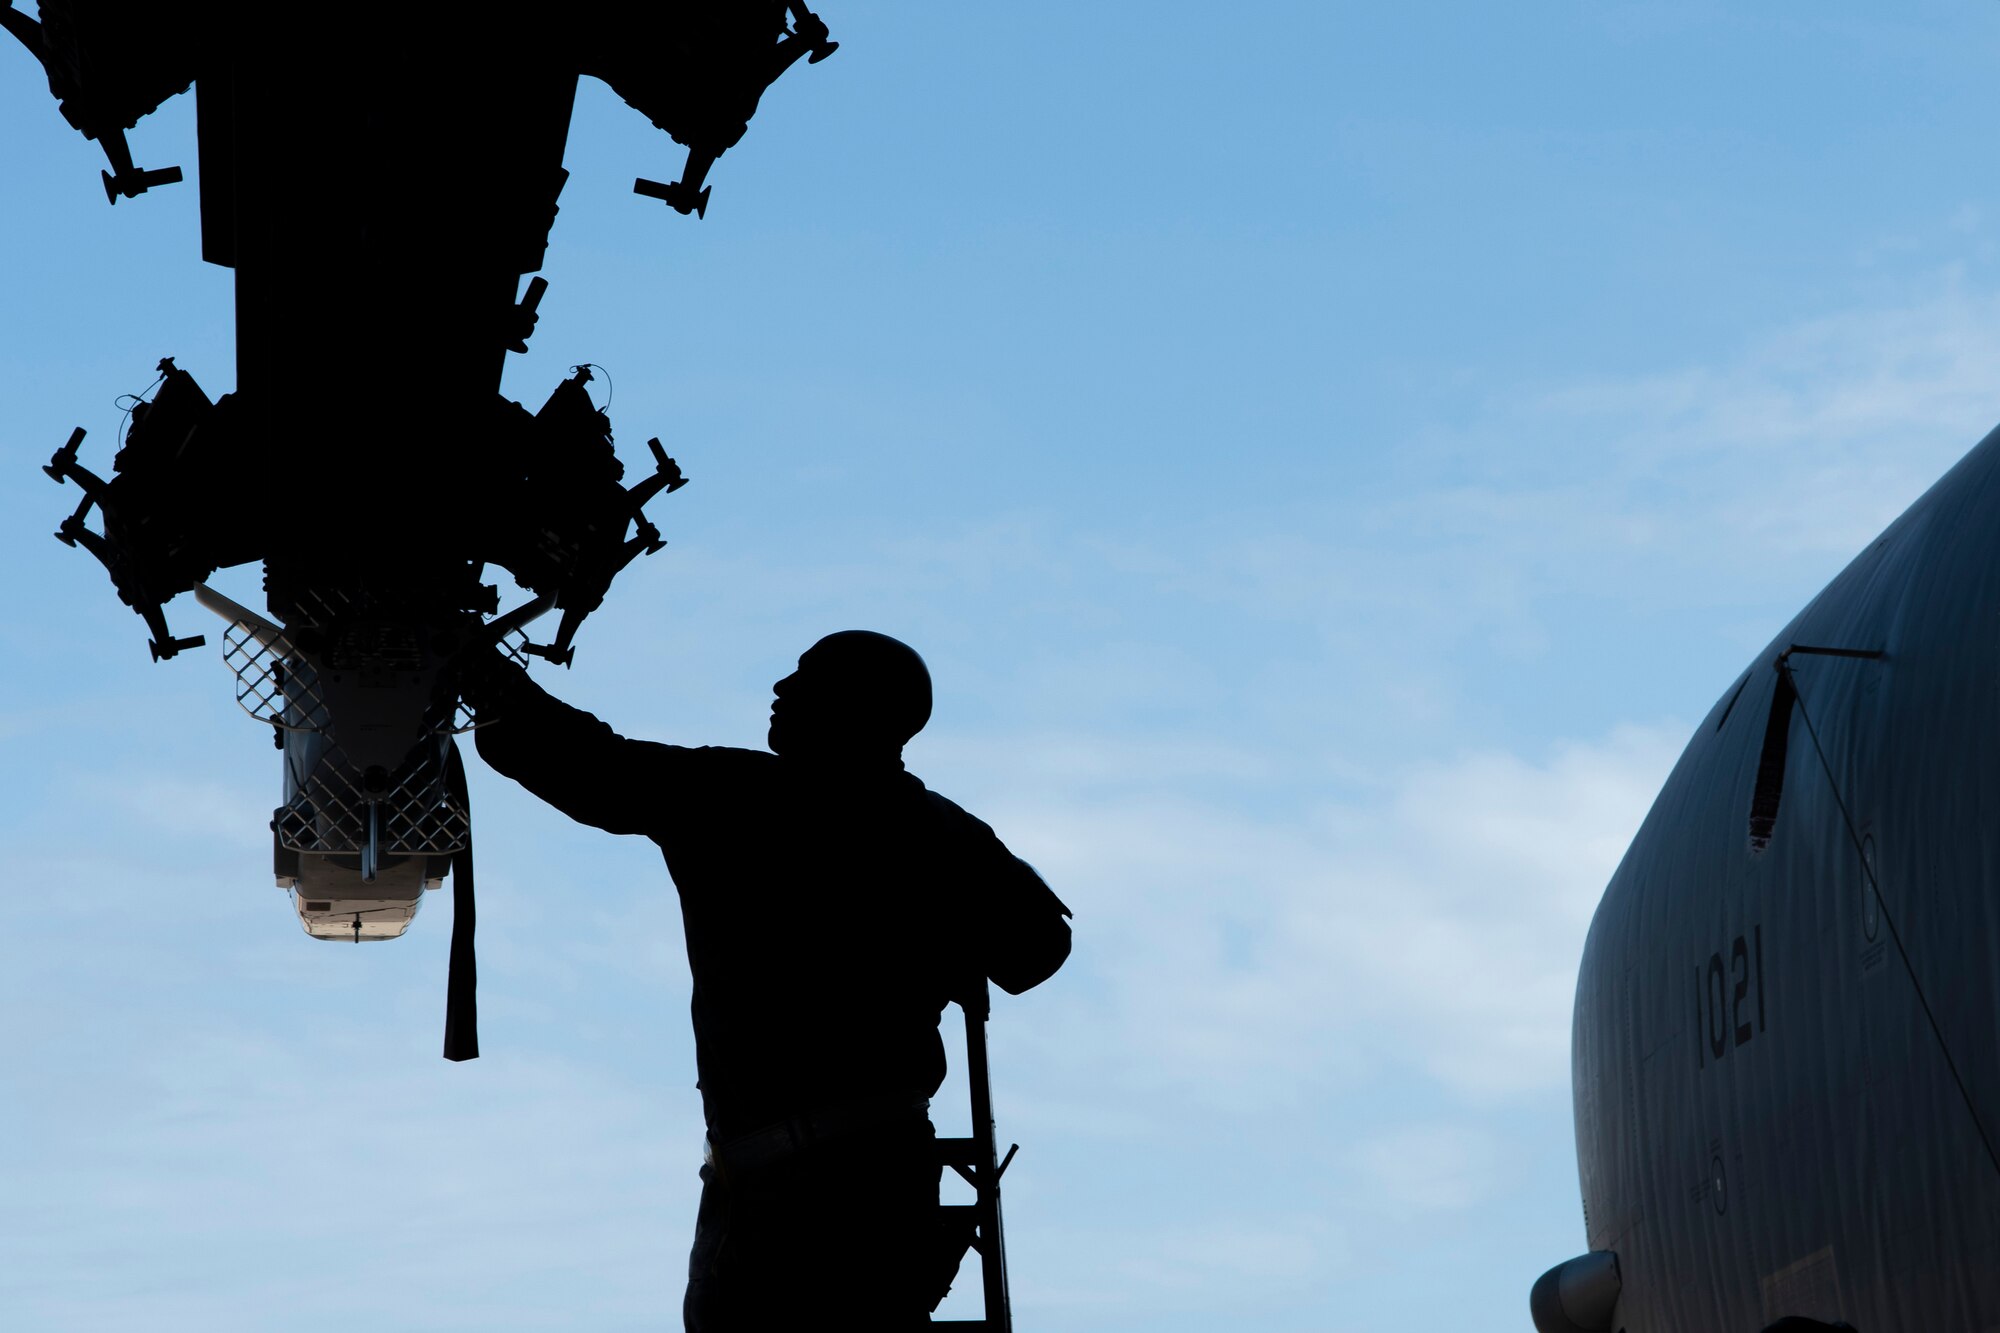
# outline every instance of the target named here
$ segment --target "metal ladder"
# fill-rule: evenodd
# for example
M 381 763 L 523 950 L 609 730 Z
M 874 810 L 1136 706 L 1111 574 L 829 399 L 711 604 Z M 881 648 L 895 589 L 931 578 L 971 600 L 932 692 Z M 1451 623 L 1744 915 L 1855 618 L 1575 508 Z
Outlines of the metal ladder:
M 980 1255 L 985 1317 L 977 1320 L 938 1320 L 937 1325 L 997 1333 L 1012 1333 L 1011 1308 L 1007 1281 L 999 1182 L 1019 1147 L 1015 1144 L 997 1161 L 985 1027 L 990 1014 L 990 992 L 985 978 L 958 1001 L 964 1014 L 972 1137 L 937 1139 L 941 1163 L 957 1172 L 976 1192 L 972 1204 L 941 1206 L 943 1224 L 951 1235 L 964 1237 L 964 1245 Z

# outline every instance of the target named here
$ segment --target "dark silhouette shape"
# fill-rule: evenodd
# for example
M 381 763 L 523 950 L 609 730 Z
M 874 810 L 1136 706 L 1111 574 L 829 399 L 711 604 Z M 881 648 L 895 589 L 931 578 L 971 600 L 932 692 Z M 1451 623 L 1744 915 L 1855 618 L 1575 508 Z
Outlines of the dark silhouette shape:
M 168 630 L 163 605 L 221 568 L 264 559 L 271 614 L 281 627 L 338 638 L 361 621 L 414 623 L 418 634 L 471 637 L 491 597 L 480 577 L 491 562 L 564 610 L 545 657 L 566 664 L 573 635 L 625 562 L 664 543 L 638 510 L 649 490 L 619 491 L 608 423 L 581 391 L 587 371 L 533 416 L 496 395 L 505 350 L 525 351 L 548 285 L 539 270 L 567 173 L 562 165 L 578 79 L 596 76 L 689 149 L 676 207 L 706 208 L 708 170 L 743 137 L 767 87 L 800 61 L 818 62 L 837 49 L 823 20 L 797 0 L 720 0 L 664 4 L 590 0 L 558 24 L 522 0 L 502 0 L 478 12 L 400 10 L 392 31 L 361 11 L 329 16 L 309 41 L 201 0 L 37 0 L 38 21 L 5 2 L 0 26 L 38 62 L 65 120 L 109 154 L 105 188 L 113 203 L 181 179 L 179 168 L 136 168 L 124 135 L 170 96 L 196 89 L 203 258 L 236 270 L 237 387 L 213 402 L 168 361 L 159 397 L 137 409 L 116 476 L 108 481 L 79 463 L 80 434 L 55 453 L 47 471 L 84 489 L 85 499 L 58 536 L 104 563 L 120 596 L 146 619 L 156 659 L 200 643 Z M 304 540 L 270 513 L 274 497 L 310 497 L 316 520 L 338 524 L 341 540 Z M 458 496 L 455 514 L 412 523 L 404 497 Z
M 567 666 L 578 630 L 629 562 L 666 544 L 642 506 L 686 480 L 658 440 L 648 440 L 655 471 L 628 484 L 583 365 L 536 412 L 499 395 L 504 354 L 526 350 L 550 284 L 538 275 L 567 175 L 563 161 L 579 79 L 597 77 L 687 148 L 687 165 L 669 197 L 684 212 L 705 210 L 710 168 L 741 139 L 772 81 L 835 50 L 825 22 L 796 0 L 581 0 L 558 18 L 522 0 L 461 7 L 407 6 L 388 24 L 363 9 L 321 14 L 309 37 L 210 0 L 36 0 L 34 17 L 0 0 L 0 27 L 36 61 L 64 118 L 109 157 L 103 187 L 114 204 L 181 179 L 180 168 L 137 165 L 126 134 L 169 97 L 195 90 L 202 257 L 235 272 L 237 383 L 213 398 L 169 358 L 137 400 L 111 468 L 85 456 L 81 429 L 53 453 L 44 471 L 83 493 L 57 537 L 102 563 L 118 596 L 144 619 L 156 660 L 205 643 L 169 620 L 169 602 L 187 591 L 226 620 L 221 646 L 247 710 L 275 728 L 286 785 L 273 821 L 273 871 L 312 936 L 358 943 L 395 937 L 449 872 L 459 901 L 448 1000 L 448 1058 L 474 1054 L 469 805 L 450 782 L 454 663 L 468 644 L 499 639 L 501 569 L 534 599 L 507 614 L 520 629 L 539 611 L 560 610 L 546 641 L 512 648 Z M 265 612 L 238 606 L 205 585 L 216 569 L 264 561 Z
M 705 183 L 707 174 L 722 153 L 740 141 L 764 91 L 802 57 L 816 64 L 838 49 L 822 19 L 795 0 L 778 7 L 790 13 L 794 25 L 774 47 L 757 40 L 768 37 L 772 6 L 742 6 L 738 11 L 720 10 L 707 18 L 711 49 L 728 52 L 728 58 L 706 65 L 698 81 L 685 76 L 663 91 L 647 64 L 653 59 L 649 46 L 635 44 L 616 51 L 607 46 L 598 66 L 589 69 L 614 85 L 633 104 L 690 149 L 682 178 L 667 184 L 641 177 L 635 180 L 634 193 L 661 200 L 680 213 L 704 217 L 711 190 Z M 686 17 L 663 8 L 653 11 L 655 23 L 664 17 L 671 26 L 686 26 Z
M 40 23 L 13 8 L 10 0 L 0 6 L 0 26 L 13 35 L 41 65 L 62 116 L 79 132 L 101 144 L 114 170 L 100 173 L 108 202 L 115 205 L 120 197 L 135 198 L 156 186 L 178 183 L 184 178 L 179 166 L 145 171 L 135 166 L 124 133 L 165 100 L 186 90 L 192 81 L 193 49 L 198 38 L 184 15 L 168 4 L 109 6 L 78 5 L 75 0 L 42 0 Z
M 775 683 L 768 740 L 772 752 L 804 759 L 890 760 L 929 721 L 933 691 L 927 669 L 918 654 L 898 640 L 871 631 L 844 631 L 824 638 L 801 657 L 798 670 Z
M 979 821 L 904 771 L 900 748 L 929 718 L 930 679 L 918 654 L 886 635 L 851 630 L 818 641 L 774 689 L 769 753 L 730 748 L 688 748 L 629 739 L 544 692 L 513 664 L 492 656 L 463 687 L 480 714 L 480 756 L 573 818 L 616 833 L 647 835 L 660 845 L 681 900 L 693 986 L 692 1012 L 709 1150 L 685 1311 L 691 1331 L 820 1326 L 838 1312 L 864 1312 L 873 1329 L 921 1324 L 943 1294 L 967 1237 L 951 1234 L 938 1207 L 939 1154 L 926 1108 L 946 1072 L 937 1026 L 947 1001 L 983 1006 L 987 978 L 1015 994 L 1048 978 L 1069 954 L 1068 911 L 1035 873 Z
M 799 0 L 584 0 L 559 14 L 516 0 L 480 6 L 321 14 L 307 39 L 237 7 L 194 0 L 37 0 L 35 20 L 0 0 L 0 25 L 38 62 L 67 121 L 105 149 L 111 203 L 181 180 L 179 167 L 142 168 L 124 134 L 169 96 L 195 88 L 202 257 L 234 271 L 237 362 L 234 390 L 212 398 L 169 359 L 137 402 L 110 472 L 84 465 L 78 429 L 44 469 L 84 495 L 57 535 L 100 561 L 164 660 L 203 641 L 170 630 L 165 605 L 185 591 L 226 621 L 221 644 L 246 712 L 271 727 L 284 759 L 284 803 L 273 813 L 274 869 L 310 935 L 359 943 L 395 937 L 449 872 L 456 888 L 445 1056 L 477 1057 L 470 808 L 457 749 L 461 679 L 481 709 L 487 758 L 581 820 L 660 841 L 685 907 L 704 1103 L 714 1144 L 688 1306 L 695 1327 L 763 1328 L 858 1316 L 878 1327 L 923 1321 L 970 1237 L 986 1261 L 988 1328 L 1007 1329 L 995 1158 L 982 1052 L 988 978 L 1017 991 L 1053 973 L 1069 949 L 1064 908 L 985 826 L 902 771 L 899 747 L 929 716 L 929 678 L 916 654 L 884 636 L 850 632 L 821 641 L 778 688 L 769 754 L 629 742 L 489 660 L 494 646 L 568 666 L 576 632 L 626 564 L 665 545 L 642 506 L 686 479 L 655 438 L 652 475 L 629 485 L 582 365 L 534 413 L 498 394 L 505 351 L 525 351 L 550 285 L 538 276 L 567 172 L 562 165 L 579 78 L 597 77 L 688 149 L 680 180 L 635 186 L 685 214 L 705 214 L 714 164 L 741 139 L 774 79 L 836 51 L 825 23 Z M 937 1023 L 947 1000 L 965 1009 L 978 1135 L 936 1145 L 925 1109 L 944 1072 Z M 206 586 L 214 570 L 262 560 L 268 618 Z M 941 1163 L 974 1182 L 978 1205 L 938 1209 Z M 489 567 L 505 570 L 533 599 L 504 613 Z M 511 638 L 547 610 L 562 612 L 545 644 Z

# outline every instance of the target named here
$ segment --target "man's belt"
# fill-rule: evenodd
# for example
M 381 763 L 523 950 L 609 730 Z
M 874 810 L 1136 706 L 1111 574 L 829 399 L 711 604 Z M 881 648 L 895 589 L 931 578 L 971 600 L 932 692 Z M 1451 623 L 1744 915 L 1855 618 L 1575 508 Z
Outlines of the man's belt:
M 926 1097 L 894 1096 L 839 1102 L 719 1140 L 712 1127 L 704 1143 L 704 1161 L 727 1175 L 755 1172 L 789 1158 L 816 1143 L 827 1142 L 915 1117 L 927 1118 L 929 1101 Z

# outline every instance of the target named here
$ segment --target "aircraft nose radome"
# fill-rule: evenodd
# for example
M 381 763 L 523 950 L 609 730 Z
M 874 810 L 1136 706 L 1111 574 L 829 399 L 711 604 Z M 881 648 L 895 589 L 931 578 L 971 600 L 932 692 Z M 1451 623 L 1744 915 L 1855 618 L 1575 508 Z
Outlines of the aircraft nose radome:
M 1608 1250 L 1575 1257 L 1549 1270 L 1535 1282 L 1530 1295 L 1531 1316 L 1538 1333 L 1609 1333 L 1622 1284 L 1616 1254 Z

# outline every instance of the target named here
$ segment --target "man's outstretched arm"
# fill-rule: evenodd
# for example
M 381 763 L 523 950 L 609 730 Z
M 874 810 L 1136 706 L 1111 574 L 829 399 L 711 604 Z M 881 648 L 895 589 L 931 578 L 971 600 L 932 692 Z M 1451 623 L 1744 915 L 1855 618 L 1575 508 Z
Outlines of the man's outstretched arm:
M 495 654 L 468 673 L 461 686 L 480 723 L 474 735 L 478 752 L 487 764 L 574 819 L 615 833 L 646 834 L 657 828 L 664 802 L 672 800 L 682 748 L 624 738 L 602 721 L 551 696 L 518 667 Z

